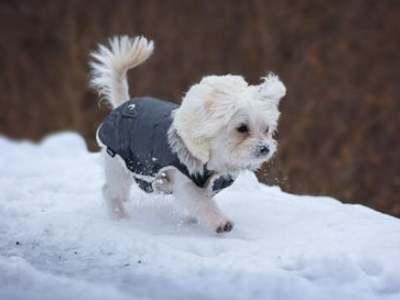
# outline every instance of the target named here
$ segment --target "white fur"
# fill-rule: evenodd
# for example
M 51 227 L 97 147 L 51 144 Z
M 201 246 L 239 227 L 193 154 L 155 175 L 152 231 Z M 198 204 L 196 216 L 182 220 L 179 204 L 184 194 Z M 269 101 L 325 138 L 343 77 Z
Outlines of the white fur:
M 129 171 L 123 165 L 120 161 L 109 156 L 104 147 L 102 150 L 102 156 L 104 160 L 105 182 L 102 188 L 103 196 L 105 200 L 109 213 L 112 218 L 121 219 L 126 218 L 128 215 L 124 207 L 124 202 L 130 198 L 130 192 L 131 186 L 133 182 L 133 178 Z
M 174 196 L 179 202 L 191 215 L 196 217 L 200 224 L 207 226 L 219 233 L 226 231 L 230 231 L 233 227 L 234 224 L 232 220 L 228 219 L 220 210 L 215 201 L 212 197 L 208 197 L 206 192 L 193 184 L 193 182 L 180 172 L 176 170 L 168 175 L 172 180 L 174 188 Z
M 229 75 L 223 76 L 210 76 L 203 78 L 201 82 L 191 87 L 184 98 L 181 107 L 176 111 L 173 126 L 185 142 L 186 146 L 194 156 L 210 167 L 222 172 L 237 172 L 243 169 L 258 169 L 263 162 L 271 158 L 276 149 L 276 141 L 272 139 L 272 134 L 276 130 L 280 114 L 278 109 L 279 101 L 286 94 L 286 89 L 278 77 L 271 73 L 263 78 L 264 82 L 259 85 L 250 85 L 240 76 Z M 252 132 L 252 137 L 240 148 L 236 147 L 238 136 L 234 129 L 242 122 L 248 124 Z M 267 144 L 271 150 L 268 158 L 256 159 L 252 153 L 256 146 L 261 143 Z M 263 135 L 263 129 L 271 128 L 269 135 Z
M 92 70 L 92 76 L 91 85 L 98 90 L 99 94 L 107 100 L 114 108 L 129 100 L 129 89 L 127 81 L 127 71 L 139 65 L 151 56 L 154 48 L 154 43 L 143 37 L 137 37 L 133 39 L 126 36 L 116 37 L 109 40 L 109 49 L 101 44 L 98 51 L 91 54 L 94 60 L 91 64 Z
M 186 165 L 190 173 L 202 172 L 204 163 L 215 174 L 229 174 L 235 176 L 244 169 L 256 170 L 276 152 L 277 144 L 272 135 L 277 127 L 280 114 L 278 108 L 280 100 L 286 93 L 285 87 L 278 77 L 271 73 L 258 85 L 250 85 L 240 76 L 231 75 L 221 76 L 208 76 L 190 88 L 183 99 L 182 105 L 173 114 L 173 123 L 168 133 L 168 137 L 171 147 L 182 163 Z M 141 37 L 133 39 L 126 37 L 110 39 L 110 48 L 100 46 L 99 51 L 91 55 L 96 60 L 91 65 L 93 69 L 92 85 L 111 103 L 114 108 L 120 105 L 129 99 L 128 87 L 126 75 L 127 71 L 143 62 L 153 53 L 153 42 Z M 201 223 L 218 232 L 230 231 L 234 223 L 222 214 L 206 187 L 202 190 L 175 168 L 167 168 L 155 178 L 158 191 L 172 192 L 177 200 Z M 133 181 L 132 175 L 118 158 L 112 158 L 103 150 L 105 162 L 106 181 L 103 188 L 103 195 L 113 216 L 120 218 L 128 216 L 122 203 L 130 197 L 129 191 Z M 248 131 L 240 132 L 239 128 L 245 126 Z M 259 149 L 270 149 L 264 153 Z

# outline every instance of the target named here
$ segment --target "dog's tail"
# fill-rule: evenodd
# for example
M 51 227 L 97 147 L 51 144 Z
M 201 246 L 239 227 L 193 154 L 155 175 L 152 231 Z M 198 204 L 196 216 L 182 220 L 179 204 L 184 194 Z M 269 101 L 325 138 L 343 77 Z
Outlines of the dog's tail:
M 143 37 L 130 38 L 127 36 L 115 37 L 109 40 L 109 47 L 100 44 L 98 51 L 91 53 L 93 60 L 90 64 L 92 72 L 91 86 L 97 90 L 100 96 L 108 101 L 114 108 L 129 100 L 129 89 L 127 79 L 127 71 L 139 65 L 151 56 L 154 48 L 153 42 Z

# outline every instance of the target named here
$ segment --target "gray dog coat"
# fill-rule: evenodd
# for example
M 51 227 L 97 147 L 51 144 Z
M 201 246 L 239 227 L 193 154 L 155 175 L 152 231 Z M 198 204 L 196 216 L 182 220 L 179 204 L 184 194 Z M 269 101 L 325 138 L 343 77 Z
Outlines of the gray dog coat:
M 180 106 L 176 104 L 148 97 L 140 97 L 131 99 L 118 107 L 111 112 L 97 130 L 97 139 L 99 143 L 107 149 L 107 153 L 112 157 L 119 156 L 125 162 L 126 166 L 132 173 L 135 180 L 138 184 L 140 188 L 147 192 L 152 192 L 155 190 L 154 183 L 163 176 L 162 172 L 169 168 L 174 167 L 187 177 L 200 188 L 208 190 L 209 195 L 212 195 L 231 185 L 234 181 L 234 177 L 228 174 L 221 175 L 207 169 L 206 165 L 203 166 L 204 170 L 202 174 L 198 173 L 190 174 L 187 167 L 181 163 L 176 153 L 173 152 L 168 141 L 168 133 L 173 121 L 172 112 Z

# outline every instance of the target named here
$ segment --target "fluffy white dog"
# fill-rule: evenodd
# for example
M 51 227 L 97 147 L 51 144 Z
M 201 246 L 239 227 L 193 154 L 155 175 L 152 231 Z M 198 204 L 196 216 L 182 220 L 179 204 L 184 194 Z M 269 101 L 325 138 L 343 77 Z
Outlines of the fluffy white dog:
M 127 216 L 123 203 L 130 198 L 130 189 L 134 180 L 147 192 L 173 193 L 175 197 L 199 223 L 207 226 L 218 233 L 231 231 L 234 223 L 221 212 L 213 198 L 216 193 L 232 184 L 239 173 L 244 170 L 256 170 L 273 156 L 278 145 L 273 138 L 280 114 L 278 107 L 281 98 L 285 95 L 286 88 L 276 75 L 269 74 L 260 85 L 250 85 L 240 76 L 229 75 L 223 76 L 207 76 L 188 90 L 180 106 L 171 103 L 148 97 L 130 98 L 128 91 L 127 71 L 143 63 L 153 52 L 153 42 L 143 37 L 129 38 L 124 36 L 111 39 L 108 47 L 100 46 L 98 51 L 92 54 L 92 84 L 98 91 L 112 106 L 113 110 L 97 130 L 97 139 L 105 159 L 105 183 L 103 187 L 103 195 L 112 215 L 117 218 L 123 218 Z

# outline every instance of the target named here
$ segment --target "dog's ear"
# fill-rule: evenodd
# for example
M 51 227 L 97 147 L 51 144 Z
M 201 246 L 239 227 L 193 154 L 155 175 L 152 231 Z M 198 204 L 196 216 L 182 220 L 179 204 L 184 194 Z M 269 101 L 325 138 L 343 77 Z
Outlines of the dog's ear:
M 271 101 L 275 104 L 278 105 L 281 99 L 285 96 L 286 92 L 286 88 L 284 84 L 280 81 L 279 77 L 274 74 L 275 73 L 270 72 L 267 76 L 262 78 L 263 82 L 258 87 L 256 92 L 258 97 L 266 101 Z
M 204 137 L 204 127 L 208 126 L 202 105 L 202 101 L 189 101 L 198 99 L 193 99 L 185 100 L 187 97 L 185 98 L 180 108 L 175 111 L 173 125 L 186 147 L 193 156 L 198 159 L 205 165 L 210 159 L 210 152 L 208 140 Z
M 202 104 L 201 108 L 204 113 L 205 117 L 208 121 L 205 125 L 210 124 L 212 128 L 204 128 L 206 132 L 211 134 L 218 129 L 218 125 L 225 126 L 235 112 L 238 105 L 242 100 L 240 96 L 248 88 L 248 84 L 242 76 L 232 75 L 225 75 L 223 76 L 207 76 L 200 82 L 199 87 L 201 87 L 204 93 L 200 98 L 202 99 Z

